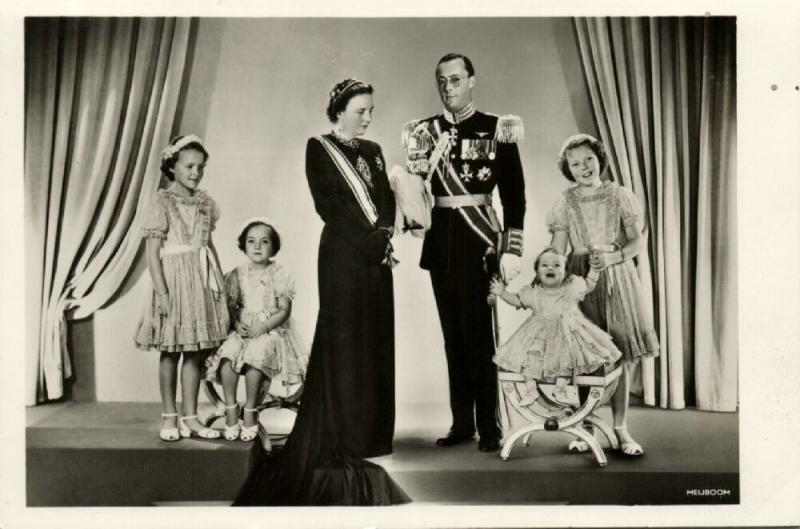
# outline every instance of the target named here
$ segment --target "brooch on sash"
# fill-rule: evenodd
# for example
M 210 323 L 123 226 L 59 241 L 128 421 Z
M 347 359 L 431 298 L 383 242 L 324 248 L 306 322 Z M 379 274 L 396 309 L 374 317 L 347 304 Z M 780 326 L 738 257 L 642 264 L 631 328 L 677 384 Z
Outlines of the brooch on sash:
M 372 188 L 373 184 L 371 172 L 368 165 L 364 159 L 359 155 L 356 162 L 356 168 L 364 181 L 368 186 L 368 187 Z

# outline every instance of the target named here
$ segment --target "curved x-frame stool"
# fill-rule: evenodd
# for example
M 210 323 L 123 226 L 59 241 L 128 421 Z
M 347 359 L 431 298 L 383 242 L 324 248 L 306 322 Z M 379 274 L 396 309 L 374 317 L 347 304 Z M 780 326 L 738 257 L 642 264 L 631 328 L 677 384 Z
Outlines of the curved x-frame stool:
M 501 370 L 498 374 L 500 412 L 504 438 L 500 455 L 503 460 L 507 460 L 516 442 L 521 439 L 523 446 L 527 447 L 534 432 L 541 431 L 553 432 L 558 431 L 568 433 L 587 443 L 591 449 L 600 467 L 607 466 L 607 459 L 596 437 L 583 427 L 584 422 L 592 424 L 596 430 L 604 434 L 613 450 L 619 446 L 612 428 L 602 419 L 594 413 L 599 407 L 606 403 L 616 388 L 622 368 L 618 363 L 617 366 L 587 375 L 580 375 L 573 377 L 572 386 L 589 388 L 588 398 L 578 405 L 559 401 L 546 393 L 544 389 L 552 389 L 556 384 L 537 381 L 534 389 L 526 385 L 526 380 L 522 375 Z M 512 409 L 527 422 L 512 430 L 510 415 Z

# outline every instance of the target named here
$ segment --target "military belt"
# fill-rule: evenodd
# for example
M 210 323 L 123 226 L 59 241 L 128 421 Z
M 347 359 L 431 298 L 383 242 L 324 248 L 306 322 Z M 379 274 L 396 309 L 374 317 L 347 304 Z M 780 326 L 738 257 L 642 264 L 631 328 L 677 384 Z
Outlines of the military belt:
M 443 196 L 438 196 L 434 197 L 434 207 L 454 209 L 473 206 L 484 206 L 491 205 L 491 194 L 465 194 L 467 195 Z

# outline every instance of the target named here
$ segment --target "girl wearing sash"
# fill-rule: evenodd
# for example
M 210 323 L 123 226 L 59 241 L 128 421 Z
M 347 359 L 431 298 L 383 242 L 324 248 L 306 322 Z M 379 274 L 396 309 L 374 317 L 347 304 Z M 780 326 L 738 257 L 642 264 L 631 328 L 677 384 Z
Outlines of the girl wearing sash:
M 327 114 L 335 129 L 330 133 L 307 140 L 306 173 L 315 208 L 325 224 L 320 239 L 318 263 L 319 312 L 299 414 L 284 448 L 271 457 L 257 443 L 254 448 L 252 469 L 236 503 L 240 505 L 385 505 L 410 501 L 380 466 L 360 459 L 391 454 L 394 423 L 394 317 L 391 239 L 395 217 L 395 201 L 386 174 L 386 165 L 380 146 L 361 138 L 373 118 L 372 86 L 353 79 L 346 79 L 332 88 Z
M 174 442 L 186 437 L 219 438 L 219 432 L 203 426 L 197 418 L 198 391 L 205 357 L 224 341 L 228 331 L 229 319 L 223 288 L 223 279 L 211 237 L 220 214 L 217 203 L 199 187 L 209 155 L 199 138 L 194 135 L 176 136 L 161 153 L 161 172 L 171 183 L 169 187 L 157 191 L 143 224 L 147 262 L 153 286 L 134 339 L 140 348 L 160 350 L 159 383 L 163 408 L 160 437 L 163 441 Z M 180 373 L 182 414 L 178 413 L 176 405 L 177 379 L 181 357 Z

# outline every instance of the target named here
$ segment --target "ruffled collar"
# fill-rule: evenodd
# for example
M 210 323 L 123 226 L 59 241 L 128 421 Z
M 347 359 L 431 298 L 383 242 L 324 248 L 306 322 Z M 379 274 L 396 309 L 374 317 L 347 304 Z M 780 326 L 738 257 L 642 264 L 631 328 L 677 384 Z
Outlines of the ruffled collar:
M 269 281 L 269 277 L 273 275 L 277 271 L 278 267 L 277 263 L 272 259 L 265 268 L 261 269 L 254 268 L 250 262 L 241 265 L 240 269 L 243 274 L 248 277 L 249 280 L 254 280 L 262 284 L 267 285 Z
M 575 184 L 568 189 L 568 192 L 573 196 L 580 201 L 591 201 L 606 197 L 613 189 L 615 185 L 612 181 L 603 181 L 595 193 L 588 195 L 584 195 L 579 192 L 580 184 Z
M 547 295 L 554 296 L 563 293 L 571 283 L 574 277 L 573 275 L 568 275 L 562 282 L 558 287 L 552 288 L 548 288 L 544 287 L 541 283 L 537 284 L 535 288 L 537 288 L 542 292 Z
M 262 274 L 271 269 L 275 263 L 274 261 L 270 260 L 264 268 L 257 268 L 252 265 L 252 263 L 248 263 L 244 265 L 246 272 L 252 275 Z
M 541 290 L 541 292 L 547 295 L 554 296 L 563 293 L 564 289 L 565 289 L 567 284 L 566 278 L 559 287 L 553 288 L 547 288 L 540 284 L 536 286 Z
M 164 194 L 166 194 L 175 199 L 178 203 L 193 205 L 201 202 L 206 198 L 206 193 L 201 189 L 196 189 L 194 196 L 185 196 L 176 194 L 174 191 L 175 184 L 173 184 L 168 187 L 161 190 Z

